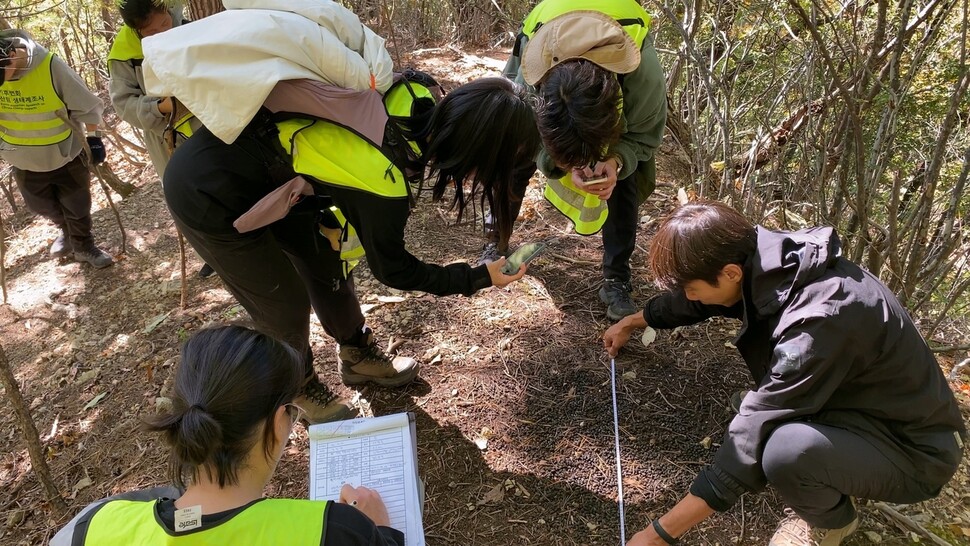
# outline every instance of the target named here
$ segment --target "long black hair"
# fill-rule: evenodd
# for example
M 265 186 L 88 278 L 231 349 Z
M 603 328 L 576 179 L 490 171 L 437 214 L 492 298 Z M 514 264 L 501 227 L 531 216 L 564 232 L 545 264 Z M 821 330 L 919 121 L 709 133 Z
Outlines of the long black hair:
M 427 124 L 417 136 L 424 141 L 423 161 L 427 167 L 432 196 L 435 201 L 442 199 L 448 187 L 455 186 L 452 209 L 457 209 L 459 222 L 467 205 L 464 182 L 470 180 L 469 198 L 473 201 L 477 197 L 483 211 L 486 204 L 495 218 L 500 234 L 510 235 L 514 220 L 512 203 L 521 199 L 514 188 L 525 186 L 515 182 L 524 177 L 526 181 L 535 172 L 535 160 L 540 144 L 534 108 L 525 88 L 504 78 L 493 77 L 480 79 L 454 89 L 435 107 Z
M 184 487 L 187 477 L 196 482 L 202 471 L 221 487 L 238 483 L 239 472 L 249 452 L 259 439 L 257 432 L 263 423 L 264 455 L 269 459 L 273 454 L 269 452 L 276 439 L 274 421 L 277 409 L 293 400 L 297 395 L 304 381 L 304 358 L 288 345 L 250 328 L 237 324 L 200 330 L 184 344 L 175 379 L 172 411 L 145 419 L 146 430 L 162 432 L 171 449 L 169 460 L 170 477 L 177 486 Z

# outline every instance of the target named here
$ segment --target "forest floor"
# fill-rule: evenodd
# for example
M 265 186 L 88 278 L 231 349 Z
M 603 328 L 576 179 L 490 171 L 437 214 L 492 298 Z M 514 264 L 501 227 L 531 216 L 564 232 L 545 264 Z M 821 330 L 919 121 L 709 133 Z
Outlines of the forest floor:
M 527 277 L 503 289 L 487 289 L 471 297 L 440 297 L 391 290 L 375 281 L 364 264 L 356 270 L 357 289 L 369 323 L 383 340 L 404 340 L 399 351 L 422 361 L 421 379 L 403 390 L 343 387 L 335 368 L 335 346 L 313 319 L 312 341 L 318 371 L 325 382 L 356 401 L 365 414 L 379 415 L 403 411 L 416 413 L 420 473 L 426 484 L 425 529 L 428 545 L 562 545 L 617 544 L 619 531 L 609 365 L 599 338 L 609 324 L 597 296 L 600 280 L 601 239 L 574 235 L 568 223 L 543 200 L 537 183 L 528 192 L 512 245 L 544 240 L 551 248 L 531 266 Z M 189 251 L 188 306 L 180 308 L 180 271 L 177 237 L 153 170 L 131 167 L 115 149 L 110 156 L 117 171 L 137 184 L 138 192 L 118 203 L 129 246 L 115 266 L 102 270 L 49 260 L 46 251 L 57 233 L 50 223 L 0 202 L 6 228 L 9 301 L 0 308 L 0 338 L 40 432 L 55 480 L 70 507 L 70 515 L 54 516 L 31 469 L 25 445 L 5 395 L 0 402 L 0 544 L 46 544 L 53 533 L 86 504 L 112 494 L 166 483 L 166 449 L 158 438 L 139 431 L 139 417 L 152 413 L 170 388 L 180 342 L 200 327 L 246 316 L 217 278 L 203 280 L 194 275 L 202 263 Z M 715 319 L 694 327 L 661 333 L 647 348 L 635 340 L 616 358 L 627 537 L 677 503 L 702 465 L 710 462 L 732 414 L 726 403 L 731 392 L 750 386 L 748 372 L 730 342 L 736 334 L 737 322 Z M 408 224 L 409 250 L 430 263 L 476 260 L 482 246 L 480 218 L 457 225 L 447 207 L 423 195 Z M 709 519 L 683 538 L 683 544 L 724 545 L 764 544 L 784 512 L 779 498 L 770 490 L 744 496 L 737 507 Z M 970 544 L 970 491 L 966 462 L 936 500 L 898 508 L 907 516 L 955 544 Z M 643 304 L 653 292 L 645 263 L 647 241 L 660 219 L 674 206 L 684 172 L 666 148 L 660 156 L 658 190 L 643 207 L 638 249 L 633 258 L 635 299 Z M 507 52 L 465 53 L 451 48 L 421 51 L 411 61 L 450 84 L 497 73 Z M 308 495 L 308 444 L 305 430 L 299 424 L 266 494 L 301 498 Z M 910 544 L 917 538 L 870 505 L 863 505 L 861 530 L 846 544 Z M 96 237 L 114 253 L 120 253 L 120 232 L 101 192 L 96 188 Z M 970 415 L 969 376 L 952 383 L 966 415 Z M 940 362 L 947 373 L 954 362 L 944 357 Z

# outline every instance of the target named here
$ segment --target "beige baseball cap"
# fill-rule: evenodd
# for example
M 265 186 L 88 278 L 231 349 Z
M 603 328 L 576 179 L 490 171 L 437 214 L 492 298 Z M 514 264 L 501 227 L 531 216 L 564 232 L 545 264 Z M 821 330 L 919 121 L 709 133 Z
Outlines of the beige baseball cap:
M 639 49 L 632 38 L 615 19 L 599 11 L 579 10 L 558 16 L 540 27 L 526 45 L 522 63 L 522 70 L 525 81 L 534 86 L 543 79 L 550 69 L 562 62 L 573 59 L 586 59 L 611 72 L 623 74 L 632 72 L 639 66 L 641 58 Z

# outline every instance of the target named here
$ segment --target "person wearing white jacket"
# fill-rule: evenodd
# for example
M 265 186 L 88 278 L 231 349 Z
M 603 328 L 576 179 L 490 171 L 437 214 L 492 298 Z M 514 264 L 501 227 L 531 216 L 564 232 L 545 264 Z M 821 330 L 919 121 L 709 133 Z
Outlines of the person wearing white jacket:
M 505 260 L 476 268 L 462 262 L 441 266 L 420 261 L 405 247 L 405 229 L 411 203 L 407 173 L 438 172 L 432 195 L 440 197 L 448 185 L 456 185 L 460 196 L 466 179 L 489 205 L 508 196 L 506 186 L 518 164 L 530 163 L 539 146 L 534 113 L 523 88 L 502 78 L 483 79 L 458 88 L 436 105 L 431 100 L 391 121 L 381 97 L 393 84 L 392 66 L 382 39 L 361 24 L 351 12 L 330 1 L 229 0 L 225 11 L 193 23 L 191 32 L 179 27 L 144 40 L 146 85 L 153 94 L 176 97 L 201 119 L 205 127 L 175 151 L 163 183 L 167 203 L 180 230 L 262 328 L 306 354 L 308 382 L 299 401 L 312 423 L 339 418 L 345 406 L 313 373 L 307 308 L 312 307 L 325 331 L 338 342 L 337 366 L 344 384 L 374 383 L 387 387 L 402 387 L 418 377 L 419 365 L 413 358 L 386 355 L 364 322 L 344 248 L 320 234 L 321 215 L 336 209 L 345 220 L 341 240 L 354 229 L 377 280 L 399 290 L 419 290 L 437 295 L 470 294 L 490 286 L 503 286 L 523 276 L 524 267 L 512 275 L 500 273 Z M 269 195 L 291 186 L 309 189 L 284 195 L 284 215 L 250 229 L 237 229 L 240 217 Z M 423 155 L 418 159 L 406 141 L 416 142 Z M 463 210 L 467 202 L 456 196 L 456 209 Z M 308 181 L 300 185 L 297 173 Z

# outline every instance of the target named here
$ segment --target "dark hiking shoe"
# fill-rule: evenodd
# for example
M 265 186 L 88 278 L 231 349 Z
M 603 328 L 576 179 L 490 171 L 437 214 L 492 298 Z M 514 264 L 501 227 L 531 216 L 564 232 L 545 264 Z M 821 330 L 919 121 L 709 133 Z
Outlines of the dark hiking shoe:
M 599 291 L 599 297 L 601 301 L 607 305 L 607 317 L 614 321 L 618 321 L 629 315 L 634 314 L 638 310 L 634 303 L 631 295 L 632 287 L 630 283 L 612 279 L 605 279 L 603 285 Z
M 416 378 L 420 367 L 418 362 L 413 358 L 397 356 L 391 357 L 383 352 L 374 340 L 373 332 L 368 329 L 364 337 L 364 345 L 359 347 L 348 345 L 340 345 L 338 352 L 338 364 L 343 383 L 347 385 L 355 385 L 370 382 L 386 387 L 398 387 L 408 384 Z
M 477 263 L 478 266 L 490 264 L 498 260 L 505 255 L 498 250 L 497 243 L 491 242 L 485 244 Z
M 314 375 L 304 386 L 300 394 L 294 399 L 293 403 L 305 411 L 304 418 L 309 424 L 319 424 L 343 419 L 351 416 L 352 408 L 346 399 L 340 398 L 335 394 Z
M 105 268 L 114 264 L 113 258 L 108 254 L 96 246 L 93 246 L 86 250 L 74 250 L 74 259 L 78 262 L 85 262 L 97 269 Z
M 729 405 L 734 414 L 739 414 L 741 405 L 744 397 L 751 391 L 747 389 L 743 389 L 732 394 L 729 399 Z
M 773 536 L 768 542 L 768 546 L 839 546 L 843 539 L 855 532 L 859 525 L 859 518 L 858 513 L 850 523 L 840 529 L 830 529 L 814 528 L 790 509 L 786 509 L 787 516 L 780 522 Z
M 62 232 L 52 243 L 49 250 L 51 258 L 61 258 L 70 255 L 73 251 L 73 246 L 64 233 Z
M 215 275 L 215 271 L 209 264 L 205 263 L 199 271 L 198 276 L 203 279 L 205 279 Z

